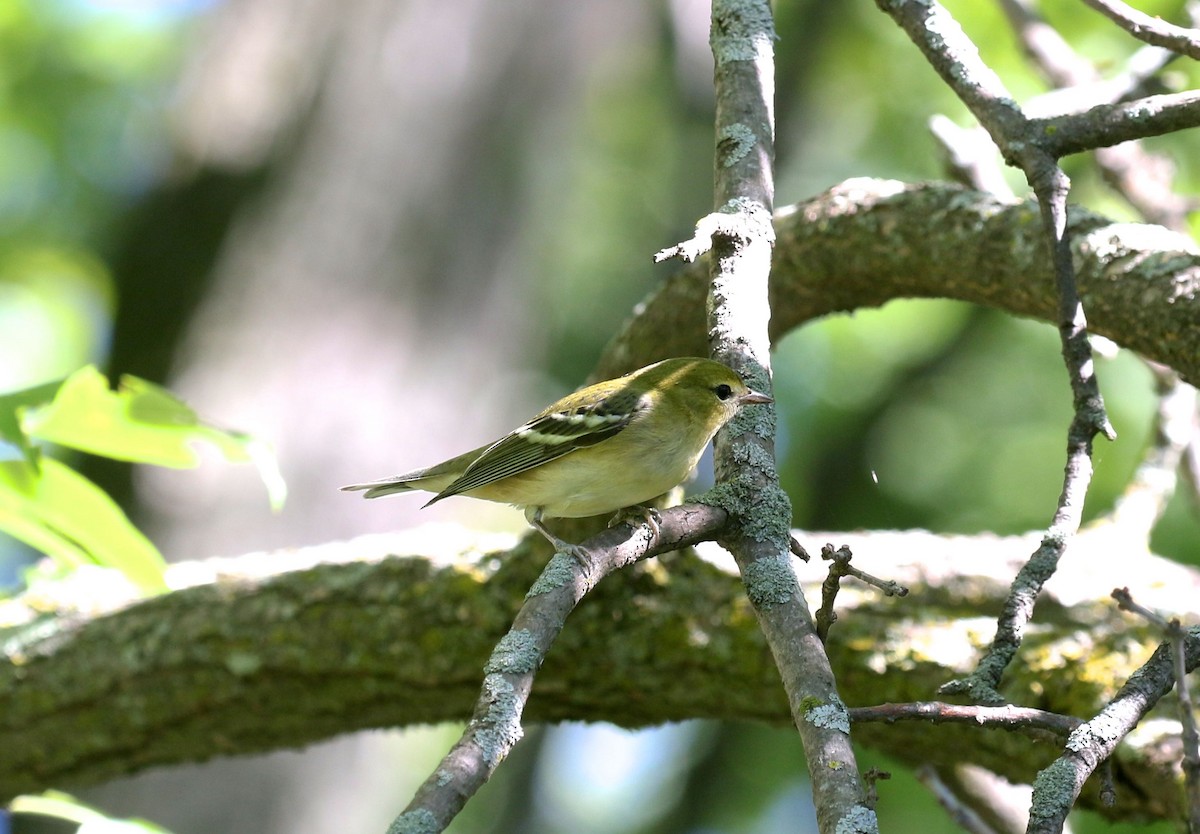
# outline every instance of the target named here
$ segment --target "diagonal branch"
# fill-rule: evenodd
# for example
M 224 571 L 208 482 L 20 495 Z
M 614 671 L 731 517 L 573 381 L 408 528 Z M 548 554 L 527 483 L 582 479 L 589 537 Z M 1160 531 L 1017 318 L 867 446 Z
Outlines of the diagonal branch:
M 1135 38 L 1149 44 L 1166 48 L 1183 55 L 1200 60 L 1200 30 L 1178 26 L 1136 10 L 1120 0 L 1083 0 L 1087 5 L 1103 14 Z
M 1062 831 L 1065 819 L 1088 778 L 1097 767 L 1111 755 L 1120 741 L 1136 726 L 1155 703 L 1171 690 L 1175 682 L 1173 661 L 1170 641 L 1165 641 L 1141 668 L 1136 671 L 1109 704 L 1095 716 L 1072 733 L 1061 756 L 1035 778 L 1028 834 L 1055 834 Z M 1188 673 L 1200 665 L 1200 626 L 1189 630 L 1186 647 L 1186 666 Z
M 510 628 L 495 646 L 485 667 L 482 687 L 472 717 L 462 735 L 389 828 L 389 834 L 443 831 L 488 779 L 523 735 L 521 719 L 537 672 L 570 613 L 601 579 L 620 569 L 655 554 L 689 546 L 715 535 L 728 519 L 725 511 L 703 505 L 690 505 L 662 512 L 656 533 L 651 530 L 648 539 L 624 524 L 591 537 L 585 545 L 593 555 L 589 566 L 566 554 L 556 553 L 529 591 Z

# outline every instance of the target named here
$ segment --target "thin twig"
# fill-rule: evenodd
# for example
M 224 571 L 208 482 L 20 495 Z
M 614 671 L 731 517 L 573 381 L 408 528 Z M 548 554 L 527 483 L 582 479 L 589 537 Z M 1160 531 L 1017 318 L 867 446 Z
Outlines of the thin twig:
M 857 568 L 850 564 L 852 554 L 849 547 L 845 545 L 835 549 L 832 544 L 826 544 L 822 549 L 822 559 L 831 560 L 838 566 L 837 570 L 841 576 L 850 576 L 864 583 L 878 588 L 887 596 L 907 596 L 908 592 L 907 588 L 892 580 L 883 580 Z
M 1101 784 L 1099 793 L 1101 804 L 1108 809 L 1115 806 L 1117 799 L 1112 756 L 1105 759 L 1098 768 Z
M 1142 606 L 1134 601 L 1127 587 L 1113 590 L 1111 596 L 1117 601 L 1119 609 L 1137 614 L 1164 632 L 1168 631 L 1168 620 L 1160 614 Z
M 805 562 L 808 562 L 812 559 L 803 546 L 794 536 L 790 536 L 789 547 L 791 553 L 798 558 Z
M 836 550 L 832 544 L 827 544 L 822 547 L 821 554 L 822 559 L 830 562 L 828 574 L 822 585 L 822 604 L 816 615 L 815 619 L 817 634 L 823 643 L 827 638 L 829 629 L 837 619 L 834 609 L 834 604 L 842 578 L 849 576 L 880 589 L 887 596 L 907 596 L 908 589 L 891 580 L 883 580 L 851 566 L 852 553 L 849 547 L 844 545 Z
M 1187 681 L 1186 632 L 1177 618 L 1168 620 L 1160 614 L 1137 603 L 1127 588 L 1113 589 L 1112 595 L 1117 601 L 1120 609 L 1137 614 L 1164 632 L 1170 645 L 1180 721 L 1183 750 L 1182 766 L 1188 803 L 1190 831 L 1200 833 L 1200 737 Z
M 865 772 L 863 776 L 866 787 L 866 806 L 874 810 L 877 806 L 878 798 L 877 782 L 889 780 L 893 777 L 890 772 L 882 770 L 878 768 L 872 767 Z
M 910 702 L 897 704 L 883 704 L 867 707 L 854 707 L 849 709 L 851 722 L 878 722 L 917 721 L 938 724 L 961 724 L 1018 731 L 1042 739 L 1048 733 L 1063 739 L 1084 722 L 1077 718 L 1027 707 L 963 705 L 940 702 Z

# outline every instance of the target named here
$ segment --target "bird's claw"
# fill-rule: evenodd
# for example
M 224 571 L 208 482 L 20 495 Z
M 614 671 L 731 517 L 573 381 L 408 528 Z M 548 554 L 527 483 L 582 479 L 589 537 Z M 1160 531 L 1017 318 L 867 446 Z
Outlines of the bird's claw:
M 609 528 L 638 519 L 644 522 L 650 529 L 654 538 L 658 538 L 661 532 L 661 514 L 656 508 L 639 505 L 625 508 L 617 512 L 608 524 Z

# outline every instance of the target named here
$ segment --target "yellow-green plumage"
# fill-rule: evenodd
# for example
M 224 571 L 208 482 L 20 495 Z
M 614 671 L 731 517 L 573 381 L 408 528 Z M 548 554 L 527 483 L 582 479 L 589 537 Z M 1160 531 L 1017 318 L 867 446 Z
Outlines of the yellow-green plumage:
M 698 358 L 676 358 L 656 363 L 617 379 L 598 383 L 564 397 L 500 440 L 433 466 L 379 481 L 342 487 L 347 490 L 364 490 L 367 498 L 414 490 L 436 492 L 428 504 L 456 494 L 524 507 L 528 520 L 543 532 L 541 517 L 589 517 L 644 503 L 681 483 L 694 466 L 714 434 L 745 404 L 771 402 L 769 397 L 750 390 L 732 369 L 714 361 Z

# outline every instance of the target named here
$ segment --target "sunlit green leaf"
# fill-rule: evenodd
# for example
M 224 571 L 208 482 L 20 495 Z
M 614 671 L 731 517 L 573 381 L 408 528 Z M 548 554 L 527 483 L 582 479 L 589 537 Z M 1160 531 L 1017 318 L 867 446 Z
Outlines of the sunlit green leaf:
M 191 468 L 199 465 L 196 443 L 211 443 L 229 462 L 254 462 L 267 488 L 272 506 L 278 510 L 287 494 L 269 447 L 247 434 L 224 430 L 203 422 L 188 405 L 164 388 L 134 376 L 123 376 L 116 391 L 111 390 L 106 377 L 90 365 L 74 373 L 59 386 L 51 402 L 37 407 L 26 407 L 23 412 L 15 411 L 26 436 L 114 459 L 177 468 Z
M 120 570 L 138 587 L 148 593 L 166 589 L 163 577 L 164 561 L 154 545 L 136 529 L 112 499 L 95 484 L 57 460 L 45 457 L 38 469 L 24 461 L 0 461 L 0 529 L 46 554 L 66 568 L 90 562 Z
M 0 396 L 0 439 L 16 447 L 30 464 L 36 466 L 38 462 L 38 448 L 29 442 L 29 438 L 21 427 L 21 416 L 22 410 L 32 407 L 44 405 L 52 401 L 62 383 L 61 380 L 6 394 Z
M 113 818 L 65 793 L 57 791 L 47 791 L 39 795 L 22 795 L 13 799 L 9 807 L 10 813 L 44 816 L 79 824 L 76 834 L 169 834 L 168 830 L 147 821 L 135 818 L 127 819 Z
M 106 457 L 178 468 L 189 468 L 198 464 L 198 456 L 188 443 L 196 437 L 187 430 L 199 424 L 196 415 L 176 400 L 173 408 L 170 397 L 143 396 L 138 389 L 111 391 L 106 378 L 93 366 L 87 366 L 72 374 L 62 385 L 52 403 L 44 407 L 27 411 L 23 426 L 30 436 Z

